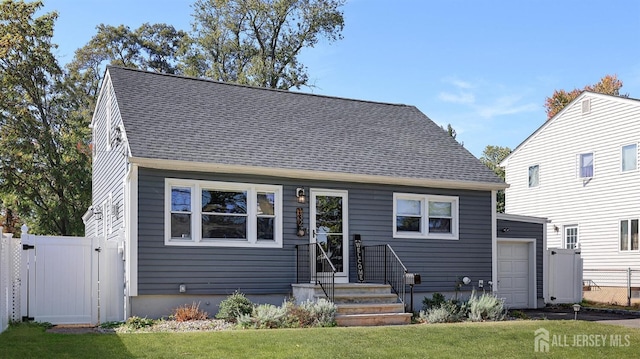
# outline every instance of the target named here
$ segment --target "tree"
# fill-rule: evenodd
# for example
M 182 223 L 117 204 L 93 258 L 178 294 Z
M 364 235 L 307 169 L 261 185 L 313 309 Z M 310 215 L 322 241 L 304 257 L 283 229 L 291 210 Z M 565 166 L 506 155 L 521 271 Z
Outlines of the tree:
M 165 24 L 151 24 L 145 23 L 135 30 L 123 25 L 115 26 L 101 24 L 97 26 L 97 34 L 84 46 L 76 51 L 74 58 L 67 66 L 69 74 L 69 81 L 82 92 L 76 95 L 84 95 L 88 97 L 89 102 L 86 106 L 94 106 L 106 65 L 112 65 L 173 74 L 178 72 L 177 63 L 177 54 L 187 36 L 186 31 L 176 30 L 173 26 Z
M 619 91 L 623 84 L 621 80 L 618 80 L 617 75 L 606 75 L 597 83 L 593 85 L 588 85 L 581 89 L 574 89 L 568 92 L 564 90 L 555 90 L 552 96 L 545 99 L 545 107 L 547 115 L 547 121 L 553 117 L 558 113 L 568 104 L 580 95 L 584 91 L 590 91 L 605 94 L 618 96 L 620 95 Z M 627 95 L 622 95 L 623 97 L 627 97 Z
M 215 80 L 282 89 L 298 88 L 308 85 L 308 74 L 305 66 L 299 62 L 298 57 L 302 49 L 315 46 L 321 38 L 334 41 L 342 38 L 341 32 L 344 26 L 343 15 L 340 9 L 345 0 L 197 0 L 194 5 L 192 42 L 183 51 L 184 74 L 192 76 L 205 77 Z
M 497 146 L 487 145 L 484 150 L 480 160 L 484 164 L 503 180 L 505 180 L 505 173 L 504 168 L 501 167 L 500 164 L 512 151 L 509 147 L 505 147 Z M 497 191 L 497 210 L 499 213 L 503 213 L 505 209 L 505 195 L 503 190 Z
M 52 52 L 57 46 L 52 43 L 53 29 L 57 16 L 55 12 L 35 17 L 43 2 L 25 3 L 21 1 L 5 1 L 0 4 L 0 196 L 4 207 L 2 211 L 5 215 L 17 216 L 28 223 L 34 233 L 41 233 L 65 235 L 80 235 L 84 230 L 81 218 L 89 202 L 91 190 L 90 151 L 87 151 L 89 134 L 88 123 L 78 116 L 71 98 L 73 92 L 64 81 L 64 74 Z
M 456 131 L 455 130 L 450 123 L 449 125 L 448 123 L 446 130 L 443 125 L 441 128 L 447 132 L 449 136 L 450 136 L 454 139 L 456 139 L 457 135 Z

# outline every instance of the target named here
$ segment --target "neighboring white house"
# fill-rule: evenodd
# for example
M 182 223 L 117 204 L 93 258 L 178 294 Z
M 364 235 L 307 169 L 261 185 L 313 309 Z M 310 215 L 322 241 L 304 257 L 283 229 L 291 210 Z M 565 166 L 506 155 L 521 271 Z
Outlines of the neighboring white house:
M 640 248 L 638 240 L 640 213 L 640 172 L 638 168 L 638 144 L 640 140 L 640 100 L 588 92 L 584 92 L 554 117 L 547 121 L 515 149 L 501 164 L 506 169 L 506 181 L 510 186 L 506 191 L 506 213 L 549 218 L 550 222 L 547 227 L 547 243 L 549 248 L 575 248 L 580 250 L 584 260 L 585 280 L 593 280 L 598 286 L 618 286 L 627 282 L 619 283 L 612 277 L 613 270 L 640 269 Z M 640 271 L 635 276 L 640 284 Z

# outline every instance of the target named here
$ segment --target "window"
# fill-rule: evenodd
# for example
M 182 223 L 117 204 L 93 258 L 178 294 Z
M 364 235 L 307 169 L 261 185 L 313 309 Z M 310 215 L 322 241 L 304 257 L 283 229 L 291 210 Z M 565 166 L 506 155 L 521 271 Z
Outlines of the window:
M 578 240 L 578 226 L 565 226 L 565 229 L 564 248 L 569 249 L 575 249 L 577 248 Z
M 282 187 L 278 186 L 171 179 L 166 179 L 166 186 L 166 235 L 165 244 L 169 245 L 255 247 L 282 247 L 282 230 L 281 199 Z
M 458 239 L 458 197 L 431 195 L 408 194 L 394 193 L 394 217 L 393 232 L 395 238 L 424 238 L 447 239 Z
M 622 149 L 621 163 L 622 171 L 629 171 L 636 170 L 637 166 L 637 144 L 630 144 L 632 145 L 623 146 Z
M 539 183 L 539 165 L 529 166 L 528 177 L 528 185 L 530 188 L 533 187 L 538 187 Z
M 620 251 L 639 250 L 638 233 L 638 219 L 632 219 L 628 220 L 620 220 Z
M 579 177 L 584 178 L 589 178 L 593 177 L 594 173 L 594 158 L 593 153 L 585 153 L 579 155 Z

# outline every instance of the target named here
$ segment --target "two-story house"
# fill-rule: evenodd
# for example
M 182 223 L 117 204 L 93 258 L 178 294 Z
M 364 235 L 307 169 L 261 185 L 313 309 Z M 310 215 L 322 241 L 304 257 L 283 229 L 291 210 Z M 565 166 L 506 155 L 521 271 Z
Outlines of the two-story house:
M 515 149 L 501 164 L 506 169 L 506 181 L 510 186 L 506 191 L 506 213 L 545 217 L 550 220 L 547 230 L 547 243 L 549 248 L 566 248 L 579 250 L 584 260 L 584 282 L 600 290 L 589 293 L 585 292 L 585 298 L 621 302 L 612 298 L 625 298 L 627 294 L 613 293 L 617 290 L 605 291 L 605 287 L 626 287 L 627 268 L 640 270 L 640 251 L 638 238 L 640 214 L 640 172 L 638 168 L 638 144 L 640 140 L 640 101 L 635 99 L 606 95 L 585 91 L 555 116 L 547 121 Z M 636 287 L 640 281 L 640 271 L 634 281 Z

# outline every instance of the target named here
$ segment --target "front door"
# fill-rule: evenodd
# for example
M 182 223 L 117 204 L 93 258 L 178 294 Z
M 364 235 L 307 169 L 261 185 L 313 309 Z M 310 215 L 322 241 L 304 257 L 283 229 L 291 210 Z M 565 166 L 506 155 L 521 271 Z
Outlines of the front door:
M 348 195 L 347 191 L 327 190 L 323 190 L 311 189 L 310 238 L 311 243 L 319 243 L 322 247 L 336 269 L 336 282 L 348 282 Z

